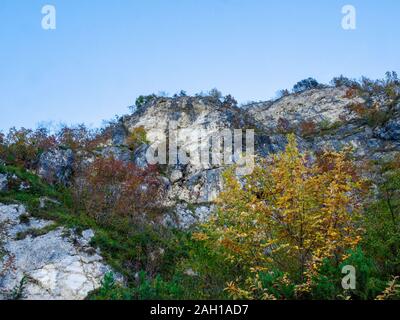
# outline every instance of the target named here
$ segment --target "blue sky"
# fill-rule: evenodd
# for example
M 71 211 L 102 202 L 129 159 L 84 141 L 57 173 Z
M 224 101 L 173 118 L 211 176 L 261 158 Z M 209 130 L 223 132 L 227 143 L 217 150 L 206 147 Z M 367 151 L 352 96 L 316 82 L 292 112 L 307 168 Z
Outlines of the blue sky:
M 387 70 L 400 71 L 400 1 L 393 0 L 163 0 L 0 0 L 0 129 L 6 130 L 12 126 L 34 127 L 43 122 L 84 123 L 95 126 L 100 125 L 102 120 L 126 113 L 138 95 L 162 91 L 172 94 L 181 90 L 194 93 L 217 87 L 225 94 L 232 93 L 240 102 L 270 99 L 279 89 L 290 88 L 299 80 L 311 76 L 322 82 L 327 82 L 334 76 L 342 74 L 352 77 L 368 76 L 372 78 L 382 77 Z M 57 30 L 47 32 L 41 28 L 41 9 L 46 4 L 55 5 L 57 12 Z M 357 30 L 348 31 L 341 29 L 341 8 L 348 3 L 357 8 Z

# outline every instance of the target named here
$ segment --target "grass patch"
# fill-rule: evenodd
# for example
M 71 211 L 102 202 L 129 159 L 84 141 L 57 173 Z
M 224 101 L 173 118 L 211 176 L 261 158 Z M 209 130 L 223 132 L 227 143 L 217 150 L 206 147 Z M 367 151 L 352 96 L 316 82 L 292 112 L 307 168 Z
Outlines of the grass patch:
M 30 236 L 33 238 L 39 237 L 44 235 L 58 228 L 60 226 L 57 224 L 52 224 L 43 228 L 37 229 L 39 228 L 31 228 L 25 231 L 17 233 L 16 238 L 16 240 L 22 240 L 29 236 Z

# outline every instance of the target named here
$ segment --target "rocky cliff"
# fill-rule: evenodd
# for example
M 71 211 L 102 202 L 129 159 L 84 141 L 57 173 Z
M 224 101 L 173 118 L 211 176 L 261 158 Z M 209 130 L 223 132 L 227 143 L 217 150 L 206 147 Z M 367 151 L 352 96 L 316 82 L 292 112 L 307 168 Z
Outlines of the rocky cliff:
M 250 130 L 254 131 L 255 160 L 285 149 L 287 133 L 295 133 L 300 149 L 318 151 L 328 148 L 339 150 L 348 146 L 352 147 L 357 161 L 373 161 L 392 158 L 396 152 L 400 152 L 400 99 L 390 99 L 379 94 L 371 95 L 353 94 L 350 87 L 325 87 L 288 95 L 276 100 L 254 103 L 239 107 L 233 102 L 209 96 L 156 98 L 139 107 L 133 114 L 124 116 L 107 128 L 107 137 L 97 144 L 93 155 L 77 154 L 64 147 L 57 147 L 41 155 L 36 173 L 45 178 L 49 177 L 63 184 L 68 184 L 76 167 L 77 157 L 89 163 L 94 157 L 112 154 L 121 161 L 134 163 L 143 169 L 149 166 L 148 152 L 155 145 L 171 144 L 171 128 L 186 132 L 179 140 L 179 152 L 190 156 L 200 147 L 208 148 L 207 142 L 225 130 L 232 132 Z M 0 299 L 20 294 L 18 288 L 24 288 L 24 298 L 82 299 L 92 290 L 98 288 L 105 273 L 111 270 L 101 258 L 101 252 L 91 246 L 89 241 L 93 235 L 90 229 L 76 235 L 76 230 L 54 226 L 52 221 L 30 217 L 23 205 L 0 205 L 0 244 L 1 252 Z M 187 228 L 199 221 L 206 220 L 213 208 L 214 201 L 223 187 L 222 172 L 230 165 L 223 162 L 204 161 L 198 162 L 189 157 L 187 162 L 178 161 L 159 165 L 165 195 L 162 201 L 164 224 Z M 0 192 L 7 192 L 11 185 L 19 191 L 32 187 L 13 174 L 0 174 Z M 131 138 L 143 131 L 147 134 L 138 144 Z M 30 233 L 38 230 L 44 231 L 32 237 Z M 174 156 L 169 153 L 167 160 Z
M 240 107 L 230 104 L 225 104 L 218 99 L 209 97 L 195 97 L 161 98 L 151 101 L 131 115 L 121 118 L 115 129 L 110 148 L 123 159 L 128 159 L 146 167 L 146 152 L 149 145 L 160 142 L 160 132 L 166 135 L 172 122 L 177 129 L 187 129 L 189 133 L 180 144 L 180 148 L 188 153 L 192 152 L 191 147 L 198 145 L 198 132 L 206 132 L 208 138 L 224 129 L 254 129 L 256 154 L 264 157 L 282 150 L 285 146 L 287 133 L 292 132 L 296 133 L 299 145 L 304 149 L 318 151 L 327 148 L 339 150 L 347 146 L 353 147 L 355 157 L 360 160 L 376 160 L 392 156 L 394 152 L 400 151 L 400 101 L 388 101 L 379 96 L 365 97 L 358 95 L 349 95 L 349 87 L 326 87 L 289 95 L 277 100 L 250 104 Z M 222 188 L 221 174 L 227 166 L 190 162 L 184 165 L 179 164 L 166 166 L 164 177 L 168 195 L 165 205 L 173 208 L 180 224 L 185 226 L 208 216 L 210 205 Z M 130 134 L 142 126 L 148 133 L 148 144 L 131 154 L 127 151 L 126 142 Z M 369 106 L 364 113 L 359 111 L 356 106 Z M 379 112 L 372 111 L 379 108 Z
M 131 115 L 123 116 L 111 129 L 111 138 L 99 148 L 98 154 L 113 154 L 119 159 L 137 164 L 141 167 L 147 167 L 146 153 L 151 145 L 166 143 L 162 140 L 170 134 L 171 124 L 176 129 L 185 131 L 185 135 L 180 141 L 179 147 L 182 152 L 189 154 L 199 145 L 199 135 L 203 134 L 207 140 L 225 129 L 236 130 L 254 129 L 255 133 L 255 147 L 256 155 L 264 157 L 284 149 L 286 142 L 286 135 L 291 132 L 295 132 L 300 148 L 317 151 L 329 148 L 339 150 L 347 146 L 352 146 L 357 159 L 376 160 L 391 156 L 400 149 L 400 102 L 390 100 L 378 94 L 366 96 L 355 94 L 349 94 L 350 88 L 344 87 L 325 87 L 288 95 L 277 100 L 247 104 L 239 108 L 233 103 L 209 96 L 164 98 L 156 98 L 142 106 Z M 164 200 L 164 206 L 172 214 L 167 217 L 166 221 L 183 226 L 188 226 L 200 219 L 207 217 L 213 202 L 222 188 L 221 174 L 228 166 L 211 162 L 200 163 L 189 160 L 185 165 L 178 162 L 162 166 L 164 183 L 167 195 Z M 60 181 L 65 182 L 72 170 L 73 154 L 67 150 L 56 150 L 42 155 L 39 172 L 44 177 L 51 171 Z M 146 142 L 134 150 L 129 147 L 129 138 L 139 128 L 144 128 L 147 134 Z

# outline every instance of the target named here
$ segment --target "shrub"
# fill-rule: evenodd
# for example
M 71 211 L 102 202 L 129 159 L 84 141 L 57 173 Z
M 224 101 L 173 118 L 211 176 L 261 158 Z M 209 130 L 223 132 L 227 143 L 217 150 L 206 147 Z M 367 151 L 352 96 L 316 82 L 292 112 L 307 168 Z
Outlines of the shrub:
M 214 88 L 210 90 L 208 94 L 211 97 L 217 100 L 221 100 L 223 96 L 221 92 L 221 91 L 217 90 L 219 89 Z
M 293 129 L 290 123 L 287 119 L 280 117 L 277 122 L 277 129 L 279 133 L 285 134 L 289 133 L 293 131 Z
M 366 211 L 364 221 L 366 232 L 364 242 L 364 246 L 368 253 L 375 259 L 380 271 L 384 275 L 395 275 L 400 274 L 400 182 L 400 169 L 396 168 L 380 173 L 383 180 L 378 189 L 377 201 L 373 202 Z
M 57 134 L 57 141 L 60 147 L 67 149 L 70 149 L 76 153 L 79 151 L 88 152 L 92 152 L 101 142 L 105 142 L 110 137 L 110 133 L 107 129 L 103 132 L 96 130 L 91 130 L 83 124 L 71 127 L 63 126 Z
M 226 260 L 240 270 L 241 278 L 233 279 L 227 289 L 234 297 L 250 298 L 260 272 L 267 272 L 278 269 L 296 284 L 296 295 L 300 296 L 310 291 L 312 277 L 316 275 L 324 260 L 333 258 L 340 263 L 345 257 L 346 251 L 355 247 L 360 241 L 361 232 L 355 223 L 360 216 L 364 185 L 363 181 L 359 178 L 351 161 L 346 153 L 325 152 L 315 163 L 310 163 L 308 156 L 300 153 L 296 145 L 294 136 L 290 136 L 286 151 L 277 155 L 269 162 L 258 166 L 250 176 L 239 182 L 229 170 L 225 175 L 226 190 L 220 196 L 217 214 L 206 224 L 203 239 L 211 242 L 210 247 L 222 248 Z
M 342 75 L 338 76 L 340 77 L 336 77 L 332 79 L 331 83 L 336 87 L 340 87 L 345 86 L 345 87 L 354 88 L 358 87 L 358 83 L 356 80 L 350 79 Z
M 149 95 L 141 95 L 136 99 L 135 104 L 136 108 L 139 109 L 146 105 L 148 103 L 158 98 L 159 97 L 155 94 L 151 94 Z
M 351 88 L 349 89 L 347 89 L 345 94 L 344 98 L 351 99 L 357 96 L 358 94 L 358 93 L 357 89 Z
M 75 180 L 74 191 L 76 200 L 83 203 L 87 213 L 97 219 L 97 221 L 105 223 L 110 219 L 121 218 L 126 218 L 131 221 L 137 221 L 145 215 L 155 214 L 157 211 L 160 197 L 162 190 L 160 181 L 154 168 L 141 169 L 130 163 L 125 163 L 112 157 L 110 158 L 98 158 L 86 167 L 81 174 Z
M 283 90 L 279 90 L 277 93 L 277 98 L 279 99 L 290 95 L 290 91 L 286 89 L 281 89 Z
M 183 90 L 180 91 L 180 92 L 173 95 L 174 98 L 183 97 L 187 97 L 187 92 Z
M 300 130 L 302 135 L 305 136 L 309 136 L 314 134 L 317 133 L 317 127 L 315 123 L 311 120 L 307 120 L 300 123 Z
M 146 131 L 144 127 L 143 126 L 139 126 L 141 127 L 134 128 L 130 134 L 127 139 L 127 144 L 130 149 L 134 151 L 135 150 L 142 145 L 148 143 L 146 136 Z
M 390 120 L 391 115 L 391 111 L 385 111 L 380 109 L 378 105 L 375 104 L 375 105 L 371 107 L 368 107 L 364 104 L 360 103 L 357 103 L 350 105 L 349 108 L 352 112 L 356 113 L 360 119 L 364 121 L 367 125 L 374 128 L 381 125 L 385 124 L 388 120 Z
M 377 296 L 376 300 L 399 300 L 400 298 L 400 286 L 399 282 L 400 277 L 398 276 L 394 276 L 392 280 L 388 282 L 388 286 L 385 289 L 381 294 Z
M 12 127 L 6 137 L 3 133 L 0 137 L 0 156 L 3 161 L 8 164 L 20 166 L 29 169 L 35 169 L 39 159 L 39 156 L 44 152 L 52 148 L 56 145 L 56 138 L 52 135 L 50 135 L 46 129 L 40 128 L 35 131 L 23 128 L 18 130 Z
M 113 274 L 106 274 L 102 283 L 101 288 L 94 292 L 89 297 L 89 299 L 94 300 L 154 300 L 165 299 L 163 300 L 178 299 L 184 295 L 184 290 L 178 280 L 167 281 L 163 280 L 161 276 L 158 276 L 153 279 L 147 277 L 145 272 L 141 271 L 138 275 L 135 285 L 129 288 L 125 288 L 119 285 L 115 282 Z
M 237 107 L 238 104 L 237 99 L 236 101 L 232 95 L 228 95 L 224 97 L 223 103 L 224 107 Z
M 319 88 L 322 86 L 314 79 L 312 78 L 308 78 L 301 81 L 294 85 L 293 90 L 294 93 L 299 93 L 307 90 Z

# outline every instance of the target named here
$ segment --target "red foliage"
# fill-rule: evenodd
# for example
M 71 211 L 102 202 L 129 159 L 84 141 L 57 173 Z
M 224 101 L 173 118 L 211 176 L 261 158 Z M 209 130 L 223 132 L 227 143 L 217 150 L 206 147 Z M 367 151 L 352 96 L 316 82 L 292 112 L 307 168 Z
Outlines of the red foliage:
M 155 168 L 140 169 L 132 163 L 128 163 L 112 158 L 98 158 L 85 168 L 80 176 L 76 178 L 76 182 L 74 187 L 75 195 L 83 205 L 88 214 L 103 222 L 107 222 L 107 218 L 120 217 L 132 219 L 140 218 L 144 215 L 153 214 L 157 213 L 162 192 L 162 185 Z
M 317 127 L 316 125 L 313 121 L 309 120 L 308 121 L 304 121 L 300 124 L 300 128 L 302 135 L 306 136 L 314 134 L 317 132 Z
M 56 146 L 56 138 L 52 135 L 50 135 L 46 129 L 38 129 L 35 131 L 22 128 L 18 130 L 16 128 L 12 128 L 6 136 L 2 134 L 0 138 L 0 156 L 2 160 L 9 164 L 21 166 L 30 169 L 34 169 L 37 164 L 40 154 Z
M 351 105 L 350 104 L 349 109 L 354 112 L 358 115 L 358 116 L 363 117 L 367 115 L 368 111 L 368 109 L 364 104 L 360 103 L 356 103 Z
M 277 129 L 282 133 L 287 133 L 291 131 L 291 127 L 290 123 L 287 119 L 280 117 L 277 122 Z
M 357 96 L 358 92 L 359 91 L 355 88 L 351 88 L 347 90 L 345 94 L 344 98 L 351 99 Z

